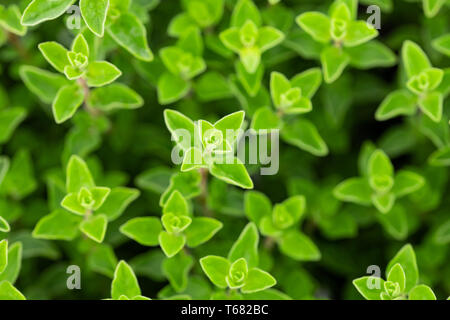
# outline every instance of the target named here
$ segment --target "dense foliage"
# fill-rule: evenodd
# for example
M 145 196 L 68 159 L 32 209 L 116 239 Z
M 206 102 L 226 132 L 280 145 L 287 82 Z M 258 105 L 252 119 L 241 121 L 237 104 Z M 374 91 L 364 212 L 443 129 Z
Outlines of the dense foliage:
M 9 0 L 0 3 L 0 299 L 314 299 L 425 300 L 446 299 L 450 294 L 450 203 L 449 195 L 450 127 L 450 0 L 437 0 Z M 253 147 L 242 143 L 256 136 L 259 140 L 257 161 L 249 161 Z M 271 164 L 261 154 L 261 148 L 271 152 Z

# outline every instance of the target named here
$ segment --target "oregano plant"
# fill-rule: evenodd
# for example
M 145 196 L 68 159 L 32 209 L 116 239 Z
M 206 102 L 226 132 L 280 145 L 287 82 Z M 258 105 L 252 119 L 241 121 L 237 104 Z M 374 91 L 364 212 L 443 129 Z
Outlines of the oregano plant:
M 269 300 L 442 300 L 450 297 L 450 223 L 449 212 L 450 120 L 450 0 L 2 0 L 0 12 L 0 300 L 137 300 L 158 307 L 158 300 L 257 300 L 257 304 Z M 165 308 L 165 317 L 180 316 L 179 308 Z M 179 302 L 194 316 L 195 303 Z M 280 316 L 270 309 L 270 316 Z

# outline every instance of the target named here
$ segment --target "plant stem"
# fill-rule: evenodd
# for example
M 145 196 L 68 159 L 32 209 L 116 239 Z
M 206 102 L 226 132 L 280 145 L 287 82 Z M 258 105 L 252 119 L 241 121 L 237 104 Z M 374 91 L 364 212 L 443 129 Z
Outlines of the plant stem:
M 264 247 L 269 251 L 270 251 L 274 248 L 275 244 L 275 239 L 272 237 L 267 237 L 264 242 Z
M 200 168 L 199 171 L 201 175 L 201 185 L 200 183 L 201 191 L 200 200 L 202 205 L 204 214 L 207 216 L 212 217 L 213 215 L 212 211 L 208 208 L 208 202 L 207 204 L 208 198 L 208 170 L 204 168 Z
M 17 35 L 12 33 L 8 33 L 8 40 L 11 44 L 16 50 L 19 54 L 23 60 L 28 61 L 30 60 L 30 56 L 27 49 L 24 47 L 20 39 Z
M 93 117 L 97 117 L 101 115 L 101 112 L 90 105 L 88 101 L 90 94 L 90 90 L 88 85 L 87 84 L 86 80 L 82 77 L 77 80 L 77 81 L 79 85 L 83 88 L 84 94 L 84 106 L 87 112 L 93 116 Z

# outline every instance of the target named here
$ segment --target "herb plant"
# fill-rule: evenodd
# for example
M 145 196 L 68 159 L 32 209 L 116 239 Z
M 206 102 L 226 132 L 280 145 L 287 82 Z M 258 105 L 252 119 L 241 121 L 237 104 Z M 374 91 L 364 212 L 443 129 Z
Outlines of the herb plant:
M 450 219 L 449 215 L 450 117 L 450 0 L 170 0 L 2 0 L 0 12 L 0 300 L 42 299 L 183 300 L 238 299 L 261 300 L 363 299 L 372 300 L 436 300 L 450 297 Z

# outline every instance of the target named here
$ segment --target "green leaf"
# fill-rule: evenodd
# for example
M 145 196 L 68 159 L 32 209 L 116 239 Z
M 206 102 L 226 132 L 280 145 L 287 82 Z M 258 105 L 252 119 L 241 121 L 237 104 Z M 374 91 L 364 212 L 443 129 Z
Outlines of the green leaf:
M 266 289 L 263 291 L 259 291 L 257 292 L 244 294 L 244 299 L 247 300 L 260 300 L 258 301 L 265 300 L 293 300 L 291 297 L 275 289 L 272 289 L 268 288 L 270 289 Z
M 73 239 L 78 236 L 79 232 L 78 228 L 81 221 L 82 221 L 82 217 L 74 215 L 62 209 L 59 209 L 46 216 L 39 220 L 34 229 L 32 234 L 35 238 L 39 239 L 58 240 L 64 240 L 69 241 Z
M 159 78 L 157 87 L 158 95 L 158 100 L 160 104 L 165 105 L 175 102 L 186 96 L 191 88 L 191 84 L 179 76 L 166 72 Z
M 79 33 L 74 40 L 72 44 L 72 48 L 71 48 L 73 52 L 81 54 L 88 58 L 89 58 L 90 51 L 89 49 L 89 45 L 86 40 L 82 33 Z
M 247 277 L 245 281 L 245 285 L 241 289 L 241 293 L 251 293 L 261 291 L 269 288 L 277 284 L 276 279 L 267 272 L 257 268 L 253 268 L 248 271 Z
M 0 7 L 0 26 L 4 28 L 5 30 L 10 32 L 19 36 L 25 36 L 27 29 L 27 27 L 22 25 L 20 21 L 21 21 L 21 15 L 19 7 L 16 5 L 11 5 L 2 11 Z
M 238 158 L 234 158 L 233 163 L 220 163 L 216 160 L 210 168 L 210 173 L 215 177 L 226 182 L 240 187 L 244 189 L 253 189 L 253 183 L 244 165 Z
M 119 83 L 115 83 L 110 85 L 92 90 L 88 98 L 88 102 L 91 107 L 104 111 L 110 111 L 120 109 L 134 109 L 142 107 L 144 105 L 144 101 L 142 97 L 136 92 L 130 88 L 125 85 Z
M 322 13 L 318 12 L 306 12 L 297 17 L 296 20 L 297 24 L 305 31 L 315 40 L 322 43 L 327 43 L 331 41 L 331 22 L 329 17 Z
M 181 167 L 181 171 L 183 172 L 187 172 L 192 170 L 196 170 L 202 168 L 207 168 L 208 166 L 207 162 L 203 156 L 202 150 L 198 148 L 191 148 L 185 152 L 183 162 Z
M 378 36 L 378 31 L 371 25 L 365 21 L 353 21 L 348 25 L 348 29 L 343 41 L 345 47 L 353 47 L 358 46 L 367 42 L 373 39 Z
M 224 76 L 219 73 L 215 71 L 207 72 L 198 79 L 195 84 L 195 91 L 199 99 L 206 102 L 211 101 L 219 100 L 231 97 L 232 95 L 230 87 L 227 81 Z
M 346 68 L 350 61 L 350 57 L 346 53 L 346 52 L 339 48 L 331 46 L 323 50 L 320 57 L 322 65 L 324 75 L 324 79 L 326 83 L 332 83 L 338 79 Z
M 165 259 L 162 265 L 162 269 L 165 275 L 168 279 L 171 285 L 177 293 L 183 292 L 188 285 L 188 276 L 189 272 L 194 264 L 194 261 L 192 257 L 183 252 L 171 258 Z
M 154 217 L 138 217 L 130 220 L 126 223 L 120 227 L 120 232 L 130 238 L 134 240 L 142 245 L 149 246 L 155 246 L 159 244 L 159 239 L 158 241 L 159 234 L 162 230 L 162 225 L 158 218 Z
M 33 0 L 27 7 L 24 12 L 21 21 L 22 25 L 29 26 L 33 26 L 46 21 L 55 19 L 64 14 L 69 8 L 76 0 L 54 0 L 50 1 L 46 0 Z
M 262 21 L 260 14 L 257 7 L 252 0 L 238 0 L 234 8 L 231 18 L 231 26 L 236 27 L 242 27 L 248 20 L 252 21 L 255 25 L 259 27 L 261 25 Z
M 375 116 L 376 120 L 380 121 L 384 121 L 395 117 L 401 115 L 409 116 L 413 115 L 416 111 L 416 106 L 417 98 L 408 91 L 406 90 L 398 90 L 393 92 L 386 97 L 378 108 Z
M 203 41 L 202 36 L 200 30 L 196 28 L 192 28 L 185 32 L 181 38 L 177 41 L 177 45 L 176 46 L 181 49 L 185 52 L 191 53 L 194 56 L 202 56 L 204 48 L 203 47 Z
M 172 135 L 172 139 L 176 141 L 179 146 L 185 151 L 189 150 L 193 145 L 193 138 L 196 133 L 194 122 L 190 119 L 181 113 L 174 110 L 166 109 L 164 112 L 164 117 L 166 126 Z
M 111 191 L 105 201 L 99 209 L 98 207 L 98 212 L 101 212 L 107 216 L 109 221 L 112 221 L 120 217 L 127 207 L 135 200 L 139 197 L 140 191 L 137 189 L 122 187 L 111 188 Z
M 420 284 L 422 285 L 418 285 L 411 289 L 411 290 L 408 295 L 408 299 L 411 300 L 437 300 L 437 299 L 434 293 L 431 288 L 426 285 Z
M 441 8 L 445 5 L 446 1 L 447 0 L 423 0 L 423 7 L 425 15 L 427 18 L 431 18 L 437 15 Z
M 97 61 L 89 64 L 86 75 L 87 79 L 87 83 L 89 87 L 101 87 L 109 84 L 113 82 L 123 74 L 117 67 L 110 63 L 106 61 Z
M 245 111 L 238 111 L 227 115 L 214 123 L 214 128 L 222 132 L 223 137 L 225 137 L 230 145 L 231 145 L 236 141 L 237 137 L 236 135 L 227 135 L 227 130 L 232 130 L 234 134 L 240 129 L 242 129 L 244 123 L 245 115 Z
M 72 193 L 78 193 L 80 189 L 84 187 L 89 188 L 95 187 L 95 184 L 89 169 L 86 163 L 83 159 L 76 155 L 72 155 L 67 165 L 66 172 L 66 186 L 67 192 Z
M 221 222 L 215 219 L 206 217 L 200 217 L 198 218 L 194 218 L 189 226 L 185 231 L 186 238 L 186 242 L 189 247 L 196 247 L 210 240 L 223 226 Z
M 83 220 L 80 225 L 80 230 L 87 236 L 91 239 L 99 243 L 103 242 L 106 232 L 108 221 L 106 215 L 102 214 L 89 217 L 87 220 Z
M 425 179 L 421 176 L 412 171 L 402 170 L 397 173 L 395 177 L 393 189 L 392 190 L 396 197 L 401 197 L 414 192 L 420 189 L 425 183 Z
M 418 75 L 426 69 L 431 68 L 431 64 L 427 56 L 421 48 L 415 43 L 409 40 L 404 42 L 402 49 L 402 57 L 405 68 L 408 78 Z
M 384 282 L 385 282 L 382 278 L 378 278 L 373 276 L 366 276 L 353 280 L 353 284 L 358 291 L 365 299 L 370 300 L 381 300 L 381 293 L 384 292 Z M 378 285 L 375 284 L 378 283 Z
M 296 260 L 301 261 L 315 261 L 320 260 L 321 254 L 319 250 L 315 244 L 305 235 L 298 231 L 294 230 L 284 233 L 279 241 L 279 247 L 281 252 L 290 257 Z
M 334 196 L 338 199 L 344 201 L 351 202 L 363 205 L 370 205 L 371 203 L 372 190 L 366 178 L 351 178 L 344 181 L 337 185 L 333 192 Z
M 55 69 L 61 73 L 64 73 L 65 67 L 71 64 L 68 57 L 68 50 L 58 43 L 56 42 L 45 42 L 38 45 L 38 47 L 44 57 Z
M 203 271 L 213 284 L 222 289 L 228 287 L 226 280 L 231 264 L 228 260 L 222 257 L 209 255 L 200 259 L 200 264 Z
M 230 289 L 238 289 L 244 286 L 248 273 L 248 266 L 246 261 L 244 258 L 240 258 L 231 264 L 229 272 L 226 278 L 226 281 Z
M 405 291 L 408 292 L 417 284 L 419 276 L 418 270 L 415 253 L 411 245 L 407 244 L 401 248 L 401 249 L 389 263 L 386 272 L 388 275 L 395 264 L 399 263 L 403 269 L 405 273 L 406 279 Z
M 291 84 L 289 80 L 281 73 L 277 72 L 272 72 L 270 76 L 270 89 L 272 98 L 274 103 L 276 107 L 281 107 L 282 103 L 281 97 L 284 94 L 289 90 L 291 89 Z
M 258 266 L 259 257 L 258 259 L 258 252 L 259 236 L 257 227 L 254 223 L 250 222 L 246 226 L 241 233 L 238 239 L 234 243 L 228 254 L 228 260 L 233 262 L 243 257 L 247 262 L 250 268 Z
M 0 144 L 7 142 L 11 137 L 14 131 L 25 118 L 27 113 L 25 109 L 20 107 L 14 107 L 3 110 L 0 110 Z
M 0 300 L 26 300 L 25 296 L 18 290 L 8 281 L 1 281 L 0 284 Z
M 394 66 L 397 62 L 397 57 L 395 53 L 388 47 L 384 44 L 376 40 L 371 41 L 354 47 L 345 48 L 345 51 L 350 58 L 350 65 L 351 65 L 359 69 L 363 69 L 364 70 L 377 67 L 389 67 Z
M 22 261 L 22 255 L 23 247 L 21 242 L 16 242 L 9 246 L 8 252 L 7 263 L 6 267 L 0 275 L 0 282 L 5 280 L 10 282 L 11 284 L 15 283 L 19 275 L 21 269 Z
M 278 115 L 273 111 L 271 107 L 264 107 L 258 109 L 254 114 L 251 124 L 251 128 L 256 131 L 263 130 L 280 129 L 282 126 L 282 122 Z
M 394 183 L 393 175 L 394 173 L 394 169 L 392 164 L 388 156 L 380 149 L 373 152 L 369 159 L 368 164 L 368 168 L 369 182 L 372 188 L 378 192 L 383 193 L 389 191 L 392 187 Z
M 450 241 L 450 219 L 439 226 L 434 233 L 434 242 L 438 244 L 444 245 L 449 243 Z
M 430 157 L 428 161 L 432 166 L 450 166 L 450 146 L 448 146 L 440 149 L 434 152 Z
M 236 53 L 239 53 L 244 47 L 244 45 L 242 44 L 240 36 L 241 36 L 240 29 L 238 28 L 230 28 L 225 30 L 220 33 L 219 37 L 224 46 L 229 49 Z
M 236 62 L 236 68 L 237 76 L 242 85 L 248 94 L 253 97 L 257 94 L 260 89 L 263 76 L 264 76 L 264 68 L 262 64 L 259 65 L 257 69 L 254 73 L 249 73 L 241 62 Z
M 10 163 L 9 158 L 2 156 L 0 156 L 0 187 L 2 183 L 3 182 L 6 175 L 9 169 Z
M 77 110 L 83 103 L 85 97 L 83 88 L 77 84 L 63 86 L 58 92 L 53 102 L 52 109 L 55 120 L 58 125 L 68 120 L 73 117 Z
M 52 103 L 56 97 L 60 89 L 68 85 L 69 83 L 65 76 L 60 75 L 56 74 L 31 66 L 24 65 L 20 67 L 19 72 L 22 80 L 30 91 L 35 94 L 45 103 Z
M 251 73 L 255 73 L 257 70 L 260 64 L 261 60 L 261 51 L 256 47 L 252 47 L 248 48 L 243 49 L 239 52 L 240 60 L 247 71 L 247 72 Z
M 82 216 L 86 214 L 89 209 L 82 205 L 79 200 L 79 194 L 75 193 L 71 193 L 67 195 L 66 195 L 61 202 L 61 206 L 72 213 Z
M 4 271 L 8 263 L 8 241 L 5 239 L 0 241 L 0 274 Z
M 289 198 L 282 202 L 282 203 L 278 205 L 283 208 L 286 213 L 287 213 L 294 223 L 299 221 L 301 219 L 305 212 L 306 206 L 306 200 L 305 196 L 301 195 L 296 195 L 298 196 L 293 196 Z
M 165 231 L 161 231 L 159 235 L 159 243 L 162 249 L 166 256 L 170 258 L 174 256 L 183 249 L 184 246 L 186 242 L 186 239 L 184 235 L 181 235 L 171 234 Z
M 178 190 L 175 190 L 169 197 L 163 208 L 163 215 L 172 214 L 176 216 L 186 216 L 190 214 L 189 209 L 188 203 L 186 200 Z
M 395 202 L 395 195 L 391 193 L 387 193 L 383 194 L 373 194 L 372 197 L 372 202 L 377 209 L 382 213 L 385 214 L 389 212 L 392 208 Z
M 440 122 L 442 118 L 443 110 L 443 95 L 439 92 L 432 92 L 417 101 L 422 112 L 435 122 Z
M 110 36 L 121 46 L 137 58 L 144 61 L 152 61 L 154 58 L 153 54 L 148 46 L 147 39 L 147 33 L 145 27 L 139 19 L 134 14 L 127 12 L 129 13 L 122 13 L 107 29 Z M 133 33 L 129 31 L 133 29 Z
M 272 205 L 270 199 L 266 195 L 261 192 L 255 191 L 249 191 L 245 193 L 245 198 L 244 202 L 245 206 L 245 212 L 250 221 L 254 222 L 257 225 L 259 225 L 262 218 L 265 217 L 271 216 L 272 212 Z
M 37 182 L 34 176 L 33 161 L 28 150 L 24 149 L 18 151 L 15 155 L 9 168 L 5 176 L 3 183 L 1 187 L 4 192 L 16 200 L 20 200 L 27 196 L 36 190 L 37 186 Z
M 91 31 L 99 37 L 103 37 L 105 24 L 108 10 L 109 6 L 109 0 L 80 0 L 80 10 L 86 24 Z
M 164 214 L 161 219 L 163 225 L 165 229 L 169 234 L 174 235 L 178 235 L 182 233 L 188 228 L 192 221 L 193 220 L 189 217 L 184 215 L 178 215 L 178 216 L 171 213 L 167 214 Z
M 310 99 L 314 96 L 317 91 L 322 83 L 322 73 L 320 68 L 311 68 L 297 75 L 291 79 L 291 83 L 292 87 L 296 87 L 301 89 L 301 95 Z
M 436 39 L 432 42 L 433 47 L 438 51 L 448 56 L 450 56 L 450 34 L 446 34 Z
M 402 206 L 398 205 L 394 205 L 387 213 L 383 213 L 377 216 L 381 224 L 387 233 L 397 240 L 404 240 L 408 235 L 409 228 L 408 223 L 408 219 L 405 210 Z
M 118 300 L 122 295 L 130 299 L 141 295 L 141 291 L 138 282 L 133 270 L 125 261 L 121 260 L 118 264 L 115 270 L 113 279 L 111 287 L 111 293 L 112 299 Z
M 170 184 L 168 188 L 164 192 L 161 196 L 160 201 L 160 205 L 163 206 L 167 201 L 171 194 L 176 190 L 180 191 L 180 192 L 187 200 L 198 195 L 201 193 L 200 182 L 201 184 L 201 174 L 197 171 L 190 171 L 188 172 L 180 172 L 173 175 L 170 180 Z
M 7 220 L 1 216 L 0 217 L 0 232 L 5 232 L 5 233 L 10 231 L 11 230 Z
M 298 147 L 303 150 L 307 151 L 316 156 L 326 156 L 329 151 L 327 145 L 318 132 L 314 124 L 308 120 L 304 119 L 297 119 L 291 123 L 286 123 L 281 132 L 282 139 L 290 144 Z
M 402 266 L 398 263 L 392 267 L 387 276 L 387 281 L 397 283 L 401 286 L 400 287 L 401 292 L 404 292 L 406 283 L 406 277 Z
M 271 27 L 263 27 L 259 29 L 258 34 L 258 38 L 257 45 L 261 52 L 264 52 L 276 46 L 282 42 L 285 38 L 285 37 L 284 33 L 275 28 Z
M 114 275 L 115 268 L 118 262 L 113 249 L 111 246 L 102 244 L 94 247 L 87 258 L 87 263 L 90 269 L 96 272 L 104 275 L 113 279 Z

